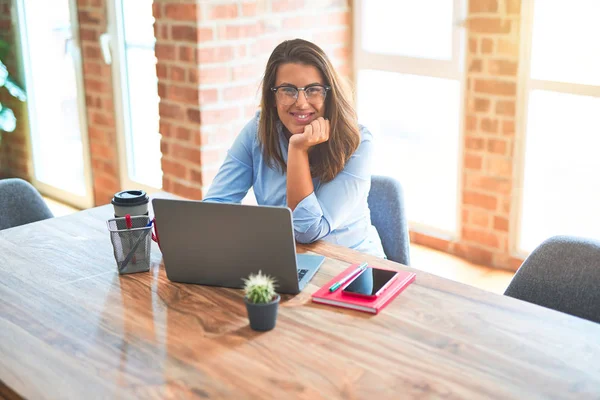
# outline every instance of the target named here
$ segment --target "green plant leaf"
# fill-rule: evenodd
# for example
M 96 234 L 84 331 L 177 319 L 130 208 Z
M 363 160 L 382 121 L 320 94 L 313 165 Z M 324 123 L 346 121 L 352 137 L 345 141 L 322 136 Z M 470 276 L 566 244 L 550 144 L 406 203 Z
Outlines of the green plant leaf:
M 0 131 L 13 132 L 16 127 L 16 119 L 12 110 L 3 106 L 0 102 Z
M 0 39 L 0 87 L 5 87 L 12 96 L 22 101 L 26 101 L 26 92 L 9 76 L 8 69 L 2 61 L 10 52 L 10 46 L 8 42 L 3 39 Z M 0 142 L 2 137 L 1 132 L 11 132 L 15 130 L 17 120 L 12 110 L 3 106 L 0 102 Z
M 0 39 L 0 59 L 5 59 L 7 55 L 8 55 L 10 50 L 10 46 L 9 43 L 4 40 Z
M 4 86 L 5 83 L 9 76 L 7 68 L 4 63 L 0 60 L 0 87 Z
M 11 95 L 21 101 L 25 101 L 27 97 L 25 91 L 9 76 L 8 76 L 4 85 Z
M 12 96 L 22 101 L 26 101 L 26 95 L 25 91 L 21 87 L 21 86 L 17 84 L 15 80 L 10 77 L 7 68 L 4 63 L 0 59 L 0 87 L 4 86 L 9 92 Z

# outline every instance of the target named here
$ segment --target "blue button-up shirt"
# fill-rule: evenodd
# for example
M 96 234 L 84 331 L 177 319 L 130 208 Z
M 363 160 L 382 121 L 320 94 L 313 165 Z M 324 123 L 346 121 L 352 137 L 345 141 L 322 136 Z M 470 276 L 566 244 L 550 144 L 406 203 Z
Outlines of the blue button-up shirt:
M 361 144 L 345 165 L 344 169 L 331 182 L 323 183 L 317 178 L 313 178 L 314 191 L 300 202 L 293 212 L 293 220 L 295 239 L 301 243 L 310 243 L 321 239 L 380 257 L 385 257 L 378 233 L 372 225 L 367 200 L 371 182 L 371 159 L 373 151 L 372 135 L 365 127 L 360 126 Z M 277 165 L 271 167 L 265 162 L 258 136 L 259 112 L 255 117 L 246 125 L 237 137 L 229 151 L 204 200 L 213 202 L 240 203 L 252 186 L 258 205 L 286 206 L 286 174 L 281 172 Z M 288 141 L 279 123 L 278 131 L 283 158 L 287 163 Z

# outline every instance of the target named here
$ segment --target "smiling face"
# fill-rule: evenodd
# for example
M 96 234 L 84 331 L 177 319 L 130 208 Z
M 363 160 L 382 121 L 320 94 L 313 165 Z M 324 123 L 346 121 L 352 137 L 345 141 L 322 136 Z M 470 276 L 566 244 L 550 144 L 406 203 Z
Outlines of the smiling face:
M 316 119 L 325 115 L 325 102 L 314 104 L 308 102 L 304 91 L 299 91 L 297 100 L 294 104 L 288 105 L 281 104 L 281 101 L 276 101 L 276 107 L 279 118 L 283 124 L 291 134 L 300 134 L 304 132 L 304 127 Z M 312 85 L 326 85 L 318 69 L 315 66 L 296 63 L 284 63 L 277 68 L 275 86 L 288 85 L 298 87 L 306 87 Z

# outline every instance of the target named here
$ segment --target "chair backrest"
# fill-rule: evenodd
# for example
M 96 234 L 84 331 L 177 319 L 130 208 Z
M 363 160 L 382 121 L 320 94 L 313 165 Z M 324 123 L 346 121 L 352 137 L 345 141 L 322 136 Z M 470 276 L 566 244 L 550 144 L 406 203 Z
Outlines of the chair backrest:
M 569 236 L 555 236 L 543 242 L 528 256 L 519 269 L 506 290 L 505 295 L 513 297 L 549 308 L 600 323 L 600 242 L 587 239 Z
M 404 200 L 402 187 L 398 181 L 392 178 L 383 176 L 372 176 L 371 182 L 371 186 L 368 198 L 368 203 L 370 210 L 371 221 L 377 230 L 381 238 L 384 251 L 388 259 L 406 265 L 410 264 L 409 245 L 410 240 L 407 221 L 404 208 Z
M 10 228 L 54 217 L 52 213 L 37 190 L 27 181 L 18 178 L 0 179 L 0 230 Z

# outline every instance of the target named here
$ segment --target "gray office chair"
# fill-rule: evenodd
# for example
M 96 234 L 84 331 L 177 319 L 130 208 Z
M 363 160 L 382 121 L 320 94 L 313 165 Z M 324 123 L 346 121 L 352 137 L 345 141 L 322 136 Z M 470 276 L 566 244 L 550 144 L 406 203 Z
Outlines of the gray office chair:
M 546 240 L 533 251 L 523 263 L 505 291 L 505 295 L 593 321 L 600 322 L 600 242 L 583 238 L 567 236 L 555 236 Z
M 410 240 L 408 230 L 408 225 L 404 209 L 404 202 L 403 191 L 400 183 L 396 180 L 392 178 L 383 176 L 372 176 L 371 183 L 371 188 L 368 197 L 368 203 L 370 210 L 371 220 L 378 232 L 380 236 L 385 254 L 388 259 L 406 265 L 410 264 L 409 246 Z
M 52 218 L 53 215 L 40 194 L 29 182 L 18 178 L 0 179 L 0 230 L 6 229 L 45 219 Z

